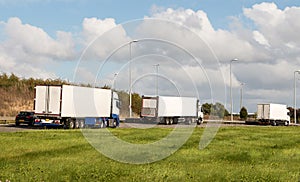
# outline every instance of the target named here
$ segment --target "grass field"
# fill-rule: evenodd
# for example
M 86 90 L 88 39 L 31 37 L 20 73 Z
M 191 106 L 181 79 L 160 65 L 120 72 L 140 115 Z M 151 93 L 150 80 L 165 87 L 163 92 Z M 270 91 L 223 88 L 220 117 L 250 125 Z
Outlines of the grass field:
M 199 141 L 204 129 L 202 128 L 196 128 L 190 139 L 175 153 L 171 156 L 163 160 L 153 163 L 140 165 L 119 163 L 104 156 L 95 150 L 85 139 L 79 130 L 37 130 L 13 133 L 0 133 L 0 181 L 118 181 L 300 181 L 300 127 L 259 127 L 224 127 L 220 128 L 218 133 L 209 146 L 202 150 L 198 149 Z M 124 140 L 136 143 L 145 143 L 155 141 L 168 134 L 172 129 L 168 128 L 137 129 L 110 129 L 113 133 Z

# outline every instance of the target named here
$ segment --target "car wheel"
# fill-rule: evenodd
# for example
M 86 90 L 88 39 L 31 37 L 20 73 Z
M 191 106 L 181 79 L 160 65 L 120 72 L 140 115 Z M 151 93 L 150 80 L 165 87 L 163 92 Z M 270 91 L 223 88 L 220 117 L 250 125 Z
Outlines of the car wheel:
M 34 126 L 35 121 L 33 120 L 34 121 L 30 121 L 28 124 L 28 126 Z

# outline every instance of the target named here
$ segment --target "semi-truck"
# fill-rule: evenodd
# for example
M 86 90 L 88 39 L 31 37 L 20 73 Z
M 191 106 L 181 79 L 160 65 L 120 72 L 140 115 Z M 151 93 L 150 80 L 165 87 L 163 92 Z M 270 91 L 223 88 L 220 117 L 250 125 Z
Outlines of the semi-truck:
M 290 121 L 289 110 L 288 110 L 286 105 L 280 104 L 268 103 L 266 104 L 258 104 L 257 107 L 257 120 L 260 122 L 264 123 L 268 123 L 274 126 L 279 125 L 286 125 L 286 126 L 290 124 Z
M 70 129 L 77 128 L 84 128 L 85 126 L 112 127 L 118 126 L 119 122 L 120 103 L 119 98 L 117 93 L 111 90 L 107 89 L 94 88 L 77 86 L 67 85 L 50 86 L 39 85 L 35 87 L 34 109 L 36 118 L 35 120 L 35 124 L 44 125 L 50 125 L 63 126 Z
M 168 124 L 176 124 L 179 122 L 195 123 L 202 124 L 203 114 L 201 110 L 201 106 L 198 99 L 193 97 L 185 97 L 165 96 L 142 96 L 142 101 L 141 118 L 155 118 L 159 123 Z

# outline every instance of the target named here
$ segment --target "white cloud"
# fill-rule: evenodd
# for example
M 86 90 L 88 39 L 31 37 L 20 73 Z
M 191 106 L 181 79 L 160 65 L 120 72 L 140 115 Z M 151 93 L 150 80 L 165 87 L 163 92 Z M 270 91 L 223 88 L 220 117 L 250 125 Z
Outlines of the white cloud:
M 233 66 L 233 86 L 235 93 L 240 87 L 239 82 L 246 82 L 248 90 L 250 90 L 249 95 L 254 100 L 256 96 L 250 93 L 255 93 L 257 88 L 258 94 L 261 94 L 261 102 L 264 102 L 264 98 L 269 101 L 285 103 L 291 100 L 287 97 L 283 97 L 291 88 L 293 76 L 293 70 L 299 67 L 300 59 L 300 37 L 298 34 L 300 31 L 300 24 L 296 23 L 300 17 L 300 7 L 288 7 L 283 10 L 279 9 L 274 3 L 263 3 L 257 4 L 250 8 L 245 8 L 244 13 L 245 17 L 251 19 L 256 26 L 253 30 L 243 26 L 243 22 L 232 22 L 237 24 L 230 30 L 225 30 L 221 29 L 215 30 L 212 26 L 205 12 L 182 9 L 175 10 L 170 9 L 155 8 L 153 17 L 171 21 L 187 27 L 208 43 L 222 63 L 221 69 L 224 74 L 225 84 L 229 87 L 229 61 L 233 58 L 239 58 L 239 63 Z M 169 39 L 179 42 L 185 42 L 181 45 L 189 50 L 198 49 L 197 56 L 202 58 L 202 65 L 207 66 L 204 61 L 212 61 L 205 59 L 209 57 L 201 56 L 204 52 L 201 46 L 184 34 L 184 31 L 173 30 L 160 26 L 156 26 L 161 28 L 152 31 L 152 33 L 163 38 Z M 215 69 L 208 67 L 207 74 L 213 78 L 213 73 Z M 256 106 L 251 106 L 253 110 Z M 269 92 L 271 89 L 276 91 Z M 284 93 L 279 96 L 280 92 Z
M 124 44 L 128 43 L 130 40 L 122 26 L 123 25 L 116 25 L 115 20 L 111 18 L 107 18 L 103 20 L 95 18 L 85 18 L 82 24 L 83 28 L 82 33 L 82 38 L 83 48 L 88 48 L 88 50 L 85 54 L 84 59 L 96 58 L 102 60 L 111 54 L 114 50 L 118 48 Z
M 285 57 L 289 54 L 295 54 L 300 55 L 300 38 L 298 34 L 300 27 L 299 23 L 297 23 L 299 19 L 300 15 L 300 7 L 287 7 L 283 10 L 278 8 L 275 3 L 263 3 L 254 5 L 252 8 L 244 8 L 244 15 L 252 20 L 257 27 L 259 32 L 265 39 L 273 50 L 280 50 L 281 54 L 276 54 L 276 56 Z
M 109 18 L 102 20 L 94 17 L 92 18 L 86 18 L 84 19 L 82 24 L 83 30 L 83 35 L 85 39 L 86 42 L 89 43 L 100 36 L 104 33 L 108 31 L 117 26 L 114 19 L 110 18 Z
M 75 44 L 73 41 L 71 33 L 57 31 L 57 38 L 55 39 L 51 38 L 43 29 L 27 24 L 23 24 L 19 18 L 11 18 L 6 22 L 1 22 L 4 32 L 5 37 L 0 46 L 0 61 L 1 63 L 0 67 L 3 72 L 12 72 L 18 75 L 28 77 L 32 76 L 36 77 L 47 78 L 51 78 L 55 77 L 55 70 L 47 70 L 47 65 L 51 64 L 55 61 L 69 60 L 74 58 L 75 53 L 74 48 Z
M 20 47 L 25 53 L 32 55 L 43 55 L 48 56 L 53 58 L 66 59 L 72 58 L 74 54 L 73 50 L 74 46 L 74 43 L 72 39 L 72 34 L 60 31 L 57 32 L 57 39 L 55 40 L 48 35 L 45 31 L 40 28 L 32 26 L 28 24 L 23 24 L 19 18 L 10 18 L 5 25 L 5 31 L 7 35 L 8 39 L 6 45 L 12 48 L 16 47 Z
M 260 44 L 265 46 L 270 47 L 270 45 L 268 41 L 261 33 L 257 31 L 253 31 L 253 38 Z

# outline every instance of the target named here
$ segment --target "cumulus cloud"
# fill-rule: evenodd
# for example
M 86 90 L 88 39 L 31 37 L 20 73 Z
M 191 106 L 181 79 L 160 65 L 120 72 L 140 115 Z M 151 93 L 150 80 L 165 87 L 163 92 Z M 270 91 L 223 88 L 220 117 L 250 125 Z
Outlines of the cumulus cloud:
M 270 48 L 274 51 L 271 53 L 278 57 L 282 58 L 288 55 L 292 54 L 297 57 L 300 55 L 300 38 L 298 34 L 300 27 L 299 23 L 297 23 L 300 16 L 300 7 L 287 7 L 283 10 L 279 9 L 275 3 L 263 3 L 254 5 L 252 8 L 244 8 L 244 15 L 248 18 L 252 20 L 256 26 L 260 36 L 264 38 L 263 42 L 267 42 Z M 278 50 L 276 52 L 273 50 Z
M 256 48 L 252 43 L 253 40 L 249 40 L 248 38 L 253 36 L 243 37 L 237 32 L 232 31 L 228 30 L 218 29 L 214 29 L 210 22 L 206 13 L 202 10 L 194 11 L 190 9 L 178 9 L 176 10 L 169 8 L 162 12 L 157 12 L 151 17 L 167 20 L 186 27 L 193 32 L 209 46 L 216 54 L 220 61 L 228 61 L 238 56 L 242 59 L 248 61 L 252 59 L 256 59 L 260 54 L 260 57 L 267 57 L 264 52 Z M 186 41 L 186 37 L 178 37 L 177 35 L 177 39 L 182 39 L 181 42 L 188 42 L 187 44 L 191 46 L 195 49 L 196 48 L 203 54 L 201 51 L 201 46 L 199 49 L 199 43 L 193 41 L 194 39 Z
M 250 8 L 244 8 L 243 12 L 244 16 L 252 21 L 255 26 L 253 29 L 243 25 L 242 19 L 233 18 L 231 29 L 227 30 L 221 29 L 214 29 L 204 11 L 195 11 L 188 9 L 171 9 L 155 8 L 152 17 L 171 21 L 187 27 L 195 33 L 208 44 L 220 61 L 220 68 L 224 74 L 225 83 L 229 88 L 229 61 L 234 58 L 239 58 L 239 63 L 233 65 L 233 79 L 234 97 L 239 99 L 240 82 L 246 82 L 247 86 L 246 94 L 246 98 L 257 99 L 253 93 L 261 93 L 260 102 L 268 102 L 270 101 L 284 103 L 288 103 L 291 99 L 282 96 L 288 93 L 292 90 L 291 85 L 293 77 L 293 71 L 299 67 L 300 55 L 299 47 L 300 37 L 297 35 L 300 30 L 300 26 L 297 22 L 300 17 L 300 7 L 288 7 L 282 10 L 277 7 L 275 3 L 263 3 L 254 5 Z M 184 45 L 184 47 L 193 47 L 198 49 L 198 57 L 202 56 L 201 46 L 197 46 L 194 40 L 188 39 L 183 33 L 182 36 L 173 36 L 172 31 L 166 28 L 165 32 L 157 35 L 172 37 L 173 40 L 177 40 L 181 42 L 187 41 L 189 45 Z M 207 68 L 207 73 L 212 79 L 215 68 L 206 67 L 205 62 L 208 57 L 202 57 L 202 64 Z M 153 32 L 162 32 L 159 28 Z M 250 108 L 256 109 L 255 105 Z M 177 31 L 174 35 L 179 35 Z M 185 64 L 189 64 L 187 60 Z M 236 102 L 235 105 L 240 105 Z
M 17 46 L 21 47 L 23 51 L 29 54 L 34 55 L 45 55 L 54 58 L 64 59 L 68 59 L 72 57 L 74 53 L 73 51 L 74 45 L 72 39 L 72 34 L 60 31 L 57 31 L 57 39 L 55 40 L 50 37 L 45 31 L 40 28 L 32 26 L 28 24 L 23 24 L 19 18 L 10 18 L 5 26 L 5 31 L 7 35 L 8 41 L 6 42 L 7 46 L 13 47 Z
M 238 58 L 240 62 L 234 64 L 232 70 L 232 84 L 234 97 L 239 99 L 240 82 L 246 83 L 245 98 L 261 102 L 273 100 L 284 104 L 287 98 L 279 97 L 278 93 L 288 93 L 291 88 L 293 70 L 300 62 L 299 38 L 297 34 L 300 30 L 297 20 L 300 16 L 298 7 L 288 7 L 283 10 L 279 9 L 274 3 L 262 3 L 243 10 L 244 16 L 252 21 L 255 27 L 251 29 L 243 24 L 242 19 L 232 18 L 230 29 L 215 29 L 210 22 L 206 13 L 201 10 L 163 8 L 157 7 L 152 9 L 152 15 L 133 26 L 129 24 L 122 25 L 120 29 L 112 34 L 106 32 L 108 36 L 102 37 L 107 47 L 116 47 L 134 39 L 141 40 L 133 45 L 133 53 L 136 63 L 133 67 L 133 77 L 141 74 L 140 69 L 145 73 L 153 73 L 153 64 L 160 63 L 160 73 L 184 88 L 190 88 L 189 75 L 193 78 L 199 90 L 205 88 L 206 92 L 202 96 L 205 100 L 209 100 L 208 89 L 215 90 L 215 96 L 229 93 L 229 62 L 234 58 Z M 86 19 L 85 23 L 91 28 L 83 28 L 87 35 L 103 35 L 104 30 L 114 29 L 118 26 L 111 20 Z M 124 64 L 128 60 L 128 45 L 115 60 L 124 60 L 116 63 Z M 113 50 L 104 48 L 99 43 L 93 51 L 98 51 L 98 56 Z M 124 88 L 128 84 L 126 75 L 119 78 L 118 83 L 124 83 Z M 147 78 L 144 83 L 149 82 L 149 91 L 153 91 L 153 79 Z M 257 89 L 263 94 L 259 99 L 254 95 Z M 97 26 L 102 27 L 103 32 L 96 32 Z M 251 105 L 253 112 L 256 106 L 249 100 L 248 101 Z M 122 68 L 124 73 L 127 73 L 128 65 Z M 163 60 L 162 56 L 177 63 Z M 238 100 L 234 99 L 235 105 L 239 105 Z M 224 84 L 228 87 L 224 94 Z M 185 89 L 188 94 L 191 90 Z M 161 89 L 168 89 L 162 86 Z M 142 65 L 138 65 L 139 60 Z M 200 65 L 205 69 L 203 71 Z M 152 40 L 144 40 L 144 38 Z
M 86 42 L 89 43 L 100 36 L 104 33 L 108 31 L 117 26 L 114 19 L 110 18 L 107 18 L 103 20 L 92 17 L 94 18 L 85 18 L 83 21 L 82 25 L 83 29 L 82 33 L 84 37 Z
M 87 48 L 88 52 L 85 52 L 86 59 L 95 58 L 99 60 L 103 60 L 116 49 L 130 41 L 130 39 L 127 35 L 126 31 L 123 29 L 122 25 L 117 25 L 114 19 L 110 18 L 107 18 L 103 20 L 94 17 L 92 18 L 84 18 L 82 25 L 83 28 L 82 33 L 82 38 L 83 48 Z
M 5 37 L 0 46 L 0 55 L 1 63 L 0 68 L 5 72 L 13 72 L 18 75 L 27 77 L 30 76 L 46 78 L 49 77 L 53 77 L 55 75 L 54 71 L 50 70 L 47 71 L 47 65 L 54 61 L 69 60 L 73 59 L 75 54 L 74 47 L 75 45 L 71 33 L 57 31 L 56 39 L 51 38 L 43 29 L 27 24 L 23 24 L 19 18 L 11 18 L 6 22 L 1 22 L 4 32 Z

